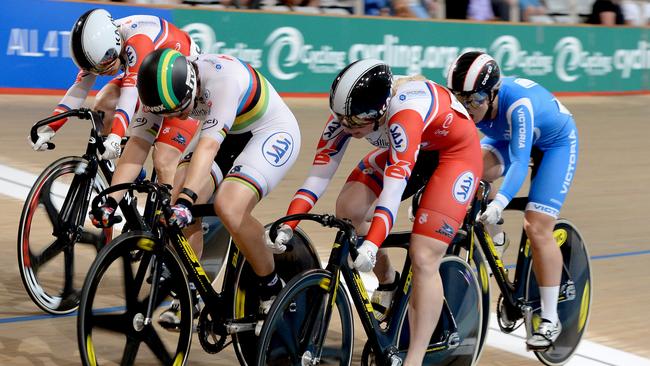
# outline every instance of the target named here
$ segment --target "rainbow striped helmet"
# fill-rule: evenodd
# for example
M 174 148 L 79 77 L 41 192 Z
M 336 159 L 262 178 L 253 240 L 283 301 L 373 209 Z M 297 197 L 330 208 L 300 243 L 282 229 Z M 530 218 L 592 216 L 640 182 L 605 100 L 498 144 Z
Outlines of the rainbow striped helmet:
M 193 101 L 196 94 L 197 84 L 197 73 L 194 65 L 179 52 L 172 49 L 160 49 L 152 52 L 145 57 L 138 72 L 137 87 L 140 99 L 146 110 L 156 114 L 169 114 L 183 110 Z

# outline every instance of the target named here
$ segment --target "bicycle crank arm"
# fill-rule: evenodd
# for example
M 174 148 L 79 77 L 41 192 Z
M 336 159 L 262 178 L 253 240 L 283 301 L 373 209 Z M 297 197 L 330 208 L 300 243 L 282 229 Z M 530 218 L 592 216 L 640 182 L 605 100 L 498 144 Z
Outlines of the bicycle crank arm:
M 254 331 L 257 325 L 257 321 L 253 321 L 241 319 L 239 320 L 234 320 L 230 321 L 225 324 L 226 332 L 229 334 L 234 334 L 249 331 Z

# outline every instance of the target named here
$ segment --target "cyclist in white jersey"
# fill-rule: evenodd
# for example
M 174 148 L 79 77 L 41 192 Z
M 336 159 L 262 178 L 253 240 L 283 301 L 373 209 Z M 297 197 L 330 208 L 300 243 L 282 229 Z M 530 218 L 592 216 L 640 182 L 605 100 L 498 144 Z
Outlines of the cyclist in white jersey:
M 207 201 L 212 190 L 211 166 L 227 134 L 251 133 L 251 137 L 235 160 L 233 166 L 223 179 L 217 175 L 214 202 L 215 210 L 260 279 L 260 313 L 266 313 L 282 285 L 274 267 L 273 254 L 265 245 L 263 225 L 250 214 L 258 202 L 279 184 L 298 157 L 301 139 L 297 121 L 292 113 L 268 81 L 251 66 L 234 57 L 214 54 L 201 55 L 191 61 L 175 50 L 155 50 L 145 59 L 138 75 L 138 91 L 148 119 L 176 116 L 181 119 L 192 117 L 201 121 L 201 131 L 183 181 L 174 186 L 173 221 L 183 228 L 192 222 L 191 207 L 194 203 Z

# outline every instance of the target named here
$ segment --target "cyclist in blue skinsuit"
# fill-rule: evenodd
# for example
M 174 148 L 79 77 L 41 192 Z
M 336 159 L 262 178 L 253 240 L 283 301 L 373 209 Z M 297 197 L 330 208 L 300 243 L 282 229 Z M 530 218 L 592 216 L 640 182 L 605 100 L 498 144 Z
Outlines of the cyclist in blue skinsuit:
M 524 220 L 524 228 L 533 248 L 533 268 L 540 287 L 542 322 L 526 342 L 529 349 L 545 349 L 552 345 L 562 331 L 557 312 L 557 306 L 563 261 L 561 252 L 553 237 L 553 228 L 574 176 L 578 157 L 578 134 L 572 115 L 551 93 L 534 81 L 521 78 L 501 77 L 498 64 L 493 58 L 483 52 L 467 52 L 458 57 L 450 67 L 447 78 L 447 85 L 465 106 L 485 137 L 481 140 L 484 164 L 483 179 L 491 182 L 504 175 L 502 184 L 496 195 L 480 218 L 503 252 L 507 244 L 503 231 L 498 224 L 503 210 L 520 189 L 527 175 L 531 151 L 534 146 L 544 153 L 536 175 L 531 184 Z

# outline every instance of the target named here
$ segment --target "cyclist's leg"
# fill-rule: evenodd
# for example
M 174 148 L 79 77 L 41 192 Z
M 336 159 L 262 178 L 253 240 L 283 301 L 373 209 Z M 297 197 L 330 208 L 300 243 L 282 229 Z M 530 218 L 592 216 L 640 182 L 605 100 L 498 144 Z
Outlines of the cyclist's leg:
M 260 279 L 261 312 L 267 312 L 272 300 L 282 287 L 276 272 L 272 252 L 265 246 L 264 228 L 261 222 L 252 216 L 252 211 L 259 201 L 277 186 L 297 160 L 300 144 L 300 135 L 297 123 L 287 108 L 286 110 L 291 115 L 283 117 L 286 122 L 273 123 L 271 127 L 262 128 L 258 131 L 253 131 L 253 135 L 239 156 L 235 159 L 233 167 L 217 190 L 215 198 L 215 208 L 223 223 L 246 258 L 255 273 Z
M 121 89 L 123 73 L 117 77 L 113 79 L 103 87 L 101 89 L 96 96 L 93 106 L 93 110 L 103 111 L 104 115 L 102 127 L 101 129 L 102 135 L 106 136 L 110 133 L 115 112 L 115 110 L 121 94 Z
M 463 219 L 478 185 L 477 181 L 483 164 L 464 157 L 442 156 L 436 170 L 427 184 L 415 217 L 409 252 L 413 268 L 413 288 L 409 305 L 410 342 L 405 365 L 418 365 L 422 364 L 426 350 L 439 318 L 443 300 L 443 292 L 439 269 L 440 262 Z
M 383 171 L 389 151 L 385 149 L 375 149 L 364 157 L 350 174 L 337 199 L 336 206 L 336 216 L 351 219 L 359 236 L 365 236 L 369 229 L 377 199 L 383 187 Z M 377 261 L 373 270 L 380 284 L 394 283 L 395 279 L 395 271 L 392 266 L 385 250 L 380 249 L 377 254 Z
M 542 309 L 541 317 L 556 325 L 556 331 L 551 333 L 552 337 L 544 336 L 534 333 L 528 343 L 532 346 L 550 345 L 555 340 L 559 334 L 561 327 L 557 327 L 558 318 L 557 311 L 557 304 L 562 271 L 563 257 L 553 237 L 554 226 L 573 179 L 578 156 L 578 140 L 575 125 L 571 122 L 564 140 L 551 147 L 544 150 L 544 155 L 535 178 L 531 183 L 529 198 L 524 219 L 524 228 L 531 243 L 533 259 L 533 269 L 540 288 L 540 293 Z
M 152 156 L 153 164 L 157 174 L 157 178 L 160 183 L 171 184 L 175 181 L 174 176 L 180 158 L 195 134 L 198 128 L 199 122 L 193 119 L 182 120 L 177 118 L 165 118 L 154 144 L 154 148 Z

